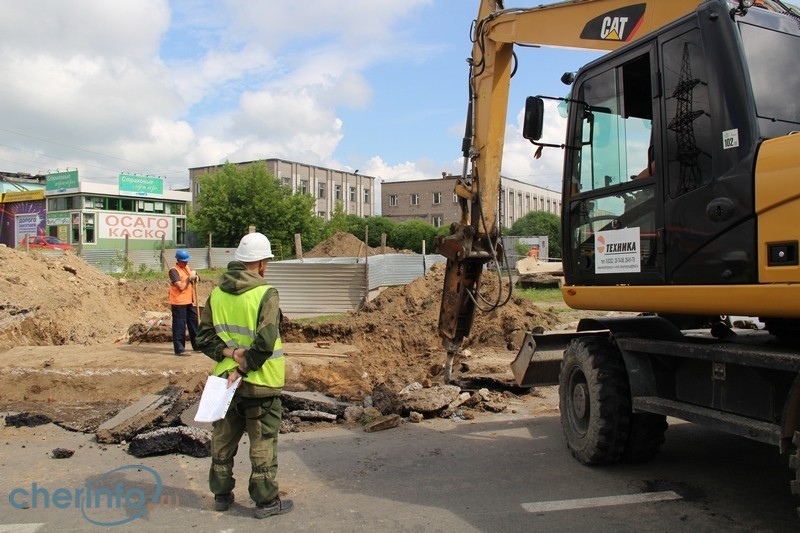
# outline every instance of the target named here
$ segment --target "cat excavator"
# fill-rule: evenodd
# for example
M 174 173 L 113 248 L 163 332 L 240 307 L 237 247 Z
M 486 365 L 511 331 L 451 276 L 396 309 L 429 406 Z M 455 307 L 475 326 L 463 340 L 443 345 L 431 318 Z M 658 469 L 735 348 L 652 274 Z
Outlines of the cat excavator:
M 792 491 L 800 495 L 800 266 L 798 246 L 800 239 L 800 75 L 795 63 L 800 55 L 800 8 L 777 0 L 573 0 L 530 8 L 505 8 L 501 0 L 482 0 L 472 28 L 468 113 L 463 146 L 464 170 L 455 187 L 462 215 L 436 247 L 447 259 L 438 330 L 447 354 L 445 378 L 452 381 L 453 363 L 471 329 L 475 310 L 490 311 L 509 300 L 481 293 L 480 280 L 488 264 L 502 264 L 503 252 L 497 220 L 502 155 L 511 79 L 519 64 L 514 47 L 553 46 L 608 51 L 561 81 L 571 86 L 568 97 L 529 96 L 526 101 L 522 135 L 539 151 L 561 149 L 564 154 L 562 201 L 563 298 L 571 308 L 622 312 L 611 316 L 581 320 L 576 331 L 559 333 L 528 332 L 511 368 L 520 387 L 558 383 L 561 421 L 569 451 L 584 465 L 650 460 L 664 442 L 668 415 L 774 445 L 790 457 Z M 542 139 L 544 116 L 556 104 L 567 109 L 566 139 Z M 734 316 L 750 317 L 747 328 L 734 327 Z

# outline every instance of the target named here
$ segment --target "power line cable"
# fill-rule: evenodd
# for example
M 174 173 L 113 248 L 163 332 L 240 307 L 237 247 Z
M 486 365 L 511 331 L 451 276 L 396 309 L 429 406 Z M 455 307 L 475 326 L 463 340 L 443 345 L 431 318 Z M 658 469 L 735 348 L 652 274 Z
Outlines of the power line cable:
M 0 130 L 15 135 L 17 135 L 35 140 L 49 143 L 71 149 L 87 153 L 121 161 L 145 167 L 152 167 L 152 164 L 134 161 L 123 158 L 85 149 L 46 139 L 4 128 L 0 128 Z M 170 174 L 175 170 L 170 168 L 169 172 Z M 159 170 L 165 170 L 163 167 Z

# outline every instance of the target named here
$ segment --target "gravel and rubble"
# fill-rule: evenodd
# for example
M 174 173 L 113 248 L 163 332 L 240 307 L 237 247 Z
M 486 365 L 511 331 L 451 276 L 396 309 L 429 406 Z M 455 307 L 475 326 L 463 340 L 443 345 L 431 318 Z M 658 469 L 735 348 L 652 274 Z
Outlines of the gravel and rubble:
M 212 362 L 202 354 L 176 358 L 171 352 L 166 273 L 163 281 L 122 281 L 99 271 L 73 254 L 55 257 L 0 247 L 0 412 L 6 413 L 5 425 L 55 422 L 66 429 L 95 433 L 99 443 L 132 443 L 144 434 L 174 448 L 185 435 L 174 427 L 209 431 L 186 415 L 197 402 Z M 439 304 L 444 275 L 443 265 L 434 265 L 428 274 L 403 287 L 387 288 L 361 310 L 319 322 L 284 320 L 282 334 L 287 360 L 287 382 L 283 398 L 285 415 L 282 431 L 304 431 L 336 424 L 386 429 L 403 422 L 421 422 L 434 416 L 466 421 L 484 411 L 501 412 L 513 401 L 539 401 L 535 392 L 514 388 L 509 366 L 526 331 L 533 327 L 553 328 L 570 316 L 550 308 L 542 308 L 514 295 L 506 306 L 478 315 L 453 368 L 458 385 L 442 383 L 444 355 L 437 332 Z M 347 235 L 338 235 L 323 246 L 327 254 L 347 255 L 355 245 Z M 481 291 L 491 300 L 506 285 L 489 275 L 482 277 Z M 208 277 L 198 284 L 198 300 L 203 303 L 217 283 Z

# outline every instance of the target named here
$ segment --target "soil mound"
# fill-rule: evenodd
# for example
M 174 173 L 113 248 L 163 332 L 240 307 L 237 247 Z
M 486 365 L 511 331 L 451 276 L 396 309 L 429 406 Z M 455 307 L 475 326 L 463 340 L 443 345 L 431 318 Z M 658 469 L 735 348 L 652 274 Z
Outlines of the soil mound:
M 101 272 L 71 252 L 60 256 L 50 256 L 33 251 L 29 253 L 0 246 L 0 331 L 0 351 L 18 345 L 92 344 L 105 341 L 125 331 L 136 316 L 127 305 L 122 305 L 118 293 L 118 280 Z
M 313 258 L 344 257 L 363 257 L 365 254 L 365 247 L 369 256 L 381 254 L 381 248 L 376 248 L 368 247 L 360 240 L 352 234 L 340 231 L 337 231 L 334 235 L 320 243 L 307 253 L 304 253 L 304 257 Z M 398 253 L 395 249 L 390 247 L 386 247 L 386 253 Z
M 324 324 L 300 324 L 287 321 L 284 325 L 282 337 L 287 342 L 311 342 L 322 340 L 351 344 L 359 348 L 360 352 L 351 359 L 358 368 L 361 379 L 352 384 L 348 396 L 358 395 L 358 384 L 365 394 L 380 382 L 398 390 L 412 381 L 422 381 L 435 375 L 445 356 L 438 333 L 438 320 L 445 268 L 443 264 L 435 264 L 428 274 L 405 286 L 387 289 L 361 310 Z M 507 304 L 487 313 L 476 312 L 471 336 L 464 340 L 463 347 L 475 350 L 490 349 L 494 351 L 516 350 L 520 347 L 526 331 L 537 324 L 548 328 L 558 322 L 553 310 L 543 311 L 525 298 L 513 296 Z M 495 300 L 501 283 L 487 271 L 481 279 L 481 292 L 490 302 Z M 508 291 L 508 283 L 503 283 L 504 291 Z

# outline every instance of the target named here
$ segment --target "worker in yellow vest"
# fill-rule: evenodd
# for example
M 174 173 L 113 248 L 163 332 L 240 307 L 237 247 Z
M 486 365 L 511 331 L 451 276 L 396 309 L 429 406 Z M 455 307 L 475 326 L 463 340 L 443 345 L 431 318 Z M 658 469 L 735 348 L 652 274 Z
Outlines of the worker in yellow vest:
M 280 395 L 284 384 L 285 366 L 279 329 L 281 318 L 278 292 L 263 278 L 268 259 L 273 257 L 269 240 L 262 233 L 249 233 L 242 238 L 235 253 L 235 261 L 230 262 L 218 285 L 212 292 L 203 310 L 197 339 L 200 349 L 216 362 L 213 371 L 214 376 L 227 377 L 229 387 L 242 378 L 225 417 L 212 425 L 212 461 L 209 477 L 210 490 L 215 496 L 215 511 L 227 511 L 234 500 L 233 462 L 240 440 L 246 430 L 249 438 L 251 470 L 248 488 L 250 496 L 256 505 L 255 518 L 264 518 L 290 511 L 293 505 L 291 500 L 281 500 L 278 494 L 277 471 L 277 440 L 281 423 L 282 407 Z

